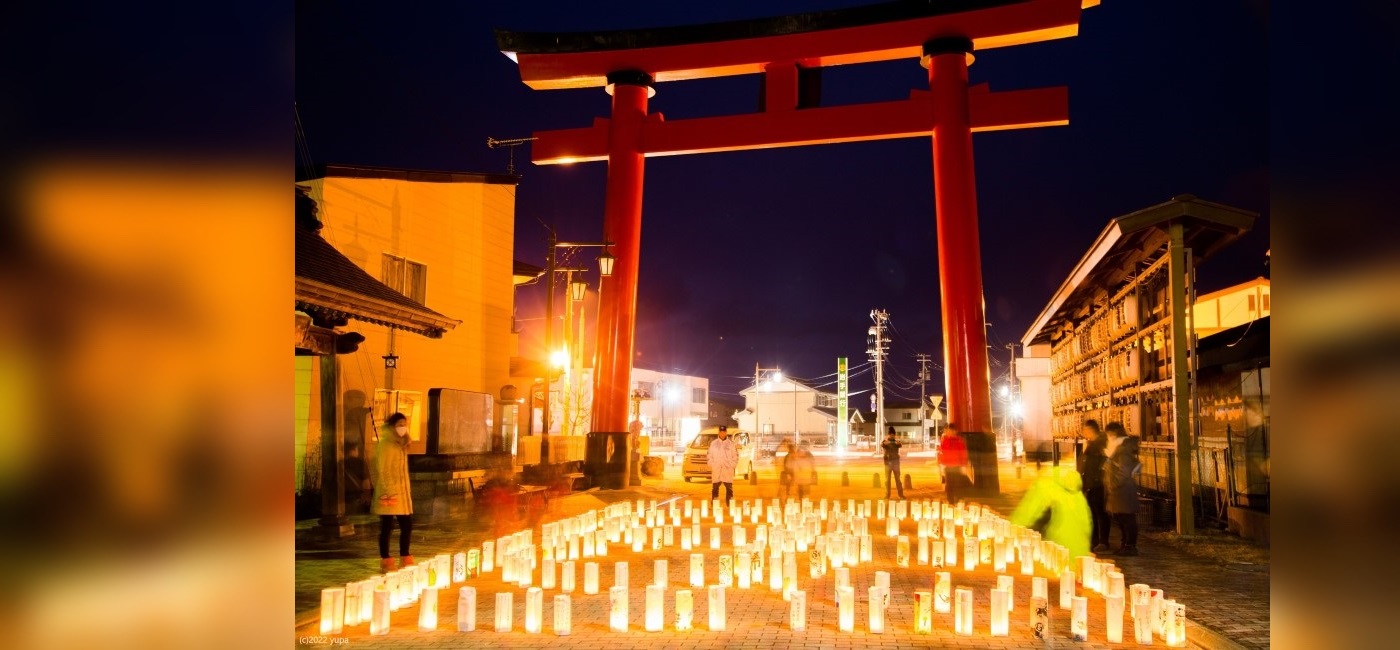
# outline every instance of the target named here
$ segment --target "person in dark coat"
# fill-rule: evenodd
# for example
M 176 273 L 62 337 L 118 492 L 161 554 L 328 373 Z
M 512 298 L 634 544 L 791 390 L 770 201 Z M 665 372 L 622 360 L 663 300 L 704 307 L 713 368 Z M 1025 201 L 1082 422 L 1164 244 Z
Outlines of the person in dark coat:
M 1105 509 L 1117 523 L 1121 533 L 1121 546 L 1115 551 L 1116 555 L 1133 556 L 1138 555 L 1137 544 L 1138 529 L 1137 514 L 1139 507 L 1137 496 L 1137 477 L 1141 469 L 1139 458 L 1139 439 L 1134 436 L 1129 436 L 1121 423 L 1113 422 L 1104 427 L 1108 435 L 1105 450 L 1106 460 L 1104 464 L 1103 477 L 1105 492 Z
M 1097 421 L 1091 419 L 1084 423 L 1081 435 L 1088 441 L 1079 458 L 1078 469 L 1082 479 L 1085 496 L 1089 506 L 1092 522 L 1091 545 L 1094 553 L 1108 552 L 1111 520 L 1105 509 L 1105 492 L 1103 480 L 1103 472 L 1105 461 L 1106 438 Z
M 886 438 L 882 444 L 886 482 L 886 500 L 890 498 L 892 484 L 897 488 L 899 499 L 904 501 L 905 497 L 900 469 L 900 453 L 901 443 L 897 440 L 895 428 L 889 425 Z

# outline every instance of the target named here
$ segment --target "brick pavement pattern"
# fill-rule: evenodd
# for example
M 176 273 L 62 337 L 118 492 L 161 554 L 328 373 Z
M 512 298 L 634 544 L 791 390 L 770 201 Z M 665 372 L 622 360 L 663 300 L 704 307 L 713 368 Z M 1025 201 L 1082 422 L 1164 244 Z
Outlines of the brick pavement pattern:
M 886 535 L 883 522 L 871 517 L 870 530 L 874 539 L 874 562 L 861 563 L 850 572 L 857 599 L 854 633 L 838 632 L 833 569 L 820 579 L 810 579 L 805 554 L 798 553 L 798 588 L 807 592 L 807 631 L 793 633 L 788 625 L 789 603 L 765 584 L 726 590 L 727 631 L 708 630 L 708 601 L 704 588 L 689 588 L 689 552 L 675 546 L 635 553 L 623 544 L 610 544 L 608 557 L 577 560 L 579 585 L 572 595 L 572 634 L 560 638 L 553 631 L 553 589 L 545 591 L 541 633 L 524 633 L 525 589 L 501 582 L 501 567 L 440 592 L 438 630 L 424 633 L 417 630 L 418 605 L 409 605 L 392 614 L 388 636 L 370 636 L 364 623 L 331 638 L 320 638 L 315 623 L 322 589 L 377 574 L 377 554 L 372 517 L 357 519 L 360 535 L 328 547 L 311 541 L 308 522 L 299 527 L 296 583 L 298 620 L 294 641 L 299 647 L 340 643 L 358 647 L 409 648 L 472 647 L 619 649 L 632 648 L 835 648 L 862 647 L 1041 648 L 1070 644 L 1077 649 L 1117 647 L 1105 641 L 1103 597 L 1081 587 L 1077 594 L 1089 596 L 1089 642 L 1072 642 L 1069 633 L 1069 612 L 1058 608 L 1058 579 L 1038 566 L 1036 575 L 1049 578 L 1051 639 L 1035 640 L 1027 617 L 1032 577 L 1019 575 L 1019 566 L 1007 567 L 1016 584 L 1008 637 L 989 636 L 990 591 L 996 584 L 996 573 L 986 566 L 969 573 L 950 566 L 954 586 L 974 589 L 974 635 L 955 636 L 952 613 L 933 613 L 933 634 L 913 634 L 913 591 L 932 588 L 934 569 L 911 560 L 908 569 L 895 566 L 895 539 Z M 1204 562 L 1170 547 L 1144 547 L 1141 557 L 1112 558 L 1129 584 L 1143 582 L 1186 604 L 1192 646 L 1268 648 L 1268 572 Z M 553 521 L 618 502 L 681 496 L 697 500 L 708 498 L 708 486 L 663 480 L 624 490 L 582 493 L 557 500 L 543 521 Z M 415 528 L 414 553 L 419 558 L 476 547 L 492 537 L 485 522 L 473 519 L 469 506 L 446 522 Z M 669 559 L 669 581 L 665 601 L 665 631 L 644 631 L 645 585 L 652 581 L 652 559 Z M 627 561 L 631 570 L 628 633 L 608 630 L 609 593 L 615 561 Z M 889 571 L 892 592 L 883 635 L 868 632 L 868 591 L 878 570 Z M 456 632 L 457 588 L 464 584 L 477 588 L 477 631 Z M 1007 514 L 1029 481 L 1006 471 L 1002 497 L 977 501 Z M 690 589 L 694 596 L 693 630 L 674 631 L 675 590 Z M 495 593 L 513 593 L 513 632 L 494 632 Z M 732 552 L 731 523 L 727 517 L 722 529 L 723 550 L 696 549 L 706 554 L 706 584 L 716 583 L 718 554 Z M 814 499 L 880 499 L 884 491 L 854 486 L 815 492 Z M 600 563 L 600 594 L 581 593 L 584 561 Z M 776 485 L 736 486 L 737 500 L 774 498 Z M 944 493 L 938 484 L 920 486 L 917 479 L 909 499 L 940 499 Z M 826 467 L 820 484 L 838 486 L 841 468 L 858 477 L 864 468 Z M 915 523 L 906 518 L 900 530 L 917 546 Z M 1125 615 L 1124 645 L 1132 645 L 1132 619 Z M 750 542 L 756 526 L 746 521 Z M 1158 636 L 1153 645 L 1166 645 Z

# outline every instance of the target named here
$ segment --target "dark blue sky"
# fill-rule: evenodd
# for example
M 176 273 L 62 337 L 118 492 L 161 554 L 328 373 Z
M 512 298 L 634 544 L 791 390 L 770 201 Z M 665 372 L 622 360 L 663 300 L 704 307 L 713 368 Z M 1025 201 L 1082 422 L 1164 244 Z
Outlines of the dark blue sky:
M 994 378 L 1005 373 L 1006 343 L 1017 341 L 1109 219 L 1187 193 L 1262 213 L 1252 233 L 1201 268 L 1202 293 L 1261 275 L 1269 228 L 1267 3 L 1262 0 L 1109 1 L 1084 13 L 1079 37 L 980 53 L 970 73 L 972 83 L 988 82 L 994 90 L 1066 85 L 1070 91 L 1070 126 L 975 135 L 984 278 Z M 808 378 L 832 373 L 838 355 L 863 364 L 870 309 L 887 308 L 894 325 L 892 392 L 917 397 L 915 352 L 928 352 L 941 362 L 930 146 L 926 138 L 894 141 L 649 159 L 646 173 L 636 365 L 709 377 L 716 392 L 736 392 L 757 363 Z M 622 0 L 465 3 L 300 2 L 296 30 L 296 98 L 313 162 L 503 172 L 508 153 L 486 148 L 485 139 L 527 137 L 534 130 L 585 126 L 609 110 L 603 90 L 531 91 L 520 82 L 516 67 L 495 48 L 492 30 L 574 31 L 694 24 L 869 4 L 855 0 L 686 3 Z M 518 150 L 516 258 L 542 265 L 548 222 L 566 239 L 594 240 L 601 236 L 605 163 L 533 168 L 524 148 Z M 754 111 L 760 82 L 751 76 L 660 85 L 650 108 L 670 119 Z M 828 69 L 823 80 L 824 105 L 899 99 L 926 85 L 924 70 L 910 60 Z M 520 297 L 520 317 L 536 316 L 538 297 L 528 289 Z M 869 374 L 852 381 L 853 391 L 870 386 Z M 942 390 L 941 365 L 929 390 Z

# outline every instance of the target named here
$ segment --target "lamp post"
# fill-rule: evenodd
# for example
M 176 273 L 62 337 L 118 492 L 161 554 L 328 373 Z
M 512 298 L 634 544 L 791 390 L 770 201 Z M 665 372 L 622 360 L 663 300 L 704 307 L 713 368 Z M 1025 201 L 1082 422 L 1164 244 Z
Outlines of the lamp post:
M 556 265 L 558 248 L 600 247 L 604 249 L 598 259 L 600 276 L 607 277 L 611 275 L 615 258 L 607 251 L 612 242 L 559 242 L 555 231 L 551 226 L 547 256 L 547 288 L 544 342 L 546 355 L 553 355 L 553 318 L 554 296 L 556 290 L 555 275 L 559 270 Z M 546 369 L 545 395 L 542 418 L 541 464 L 550 464 L 548 439 L 551 425 L 551 410 L 550 397 L 552 380 L 547 376 L 551 373 Z

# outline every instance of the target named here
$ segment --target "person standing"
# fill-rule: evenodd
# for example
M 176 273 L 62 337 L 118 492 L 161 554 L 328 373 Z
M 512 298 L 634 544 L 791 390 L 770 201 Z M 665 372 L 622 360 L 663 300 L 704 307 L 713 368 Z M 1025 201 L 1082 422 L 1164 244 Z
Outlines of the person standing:
M 945 428 L 939 447 L 938 461 L 942 471 L 948 504 L 956 504 L 965 494 L 966 490 L 971 484 L 970 478 L 966 475 L 965 470 L 969 463 L 966 444 L 959 434 L 956 424 L 950 422 Z
M 895 428 L 891 425 L 887 427 L 887 435 L 882 445 L 886 484 L 886 500 L 890 498 L 892 484 L 896 487 L 900 501 L 906 498 L 903 490 L 902 475 L 900 469 L 900 450 L 902 445 L 897 439 Z
M 791 439 L 786 438 L 781 441 L 776 449 L 775 454 L 779 471 L 779 499 L 785 499 L 791 494 L 792 477 L 791 463 L 797 450 Z
M 728 437 L 727 427 L 722 425 L 718 427 L 717 439 L 711 443 L 707 451 L 707 463 L 709 467 L 712 486 L 711 499 L 715 501 L 718 497 L 720 486 L 724 486 L 726 493 L 724 502 L 727 508 L 733 496 L 733 479 L 738 460 L 738 449 L 734 441 Z
M 1139 459 L 1139 439 L 1134 436 L 1129 436 L 1121 423 L 1113 422 L 1106 425 L 1105 429 L 1108 435 L 1105 447 L 1106 460 L 1104 464 L 1103 477 L 1105 493 L 1105 509 L 1119 526 L 1122 545 L 1115 551 L 1115 555 L 1132 556 L 1138 555 L 1137 544 L 1138 529 L 1137 516 L 1139 506 L 1137 498 L 1137 477 L 1141 467 Z
M 809 443 L 804 441 L 800 446 L 795 446 L 786 463 L 789 479 L 796 488 L 797 497 L 799 500 L 807 497 L 809 486 L 813 484 L 815 477 L 815 462 L 814 457 L 809 448 Z
M 400 562 L 397 569 L 414 564 L 410 549 L 413 511 L 407 462 L 407 448 L 410 442 L 408 417 L 401 413 L 394 413 L 388 417 L 380 430 L 375 459 L 371 467 L 373 487 L 372 513 L 380 516 L 379 545 L 382 571 L 387 572 L 395 569 L 395 563 L 389 552 L 389 543 L 395 519 L 400 529 L 399 548 Z
M 1088 503 L 1092 521 L 1091 545 L 1093 553 L 1108 552 L 1111 520 L 1105 509 L 1104 467 L 1105 461 L 1106 440 L 1098 422 L 1091 419 L 1084 422 L 1081 434 L 1087 442 L 1078 460 L 1078 469 L 1083 483 L 1085 496 Z

